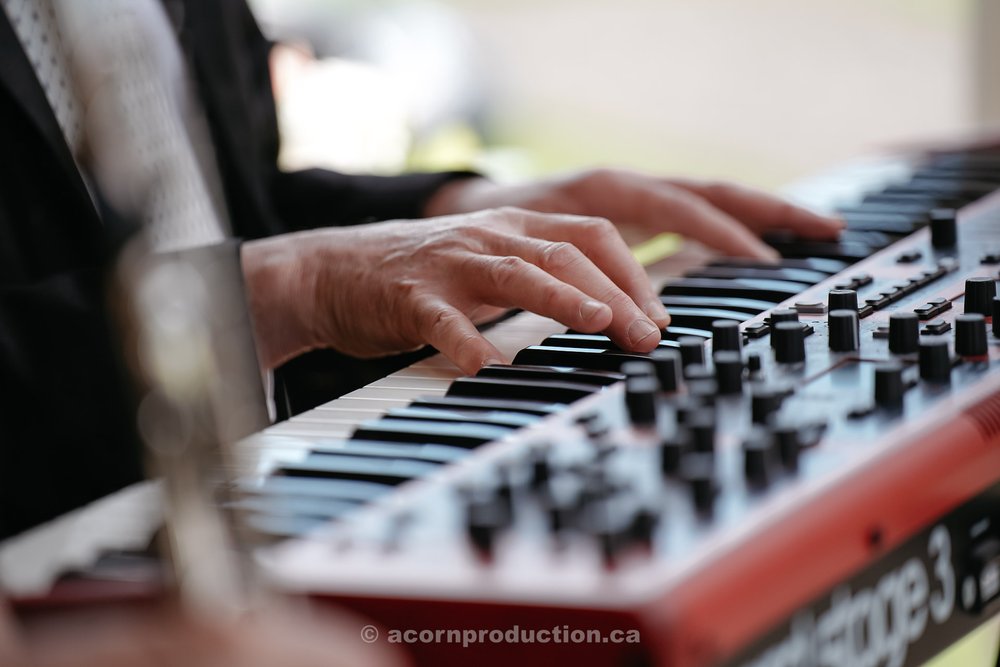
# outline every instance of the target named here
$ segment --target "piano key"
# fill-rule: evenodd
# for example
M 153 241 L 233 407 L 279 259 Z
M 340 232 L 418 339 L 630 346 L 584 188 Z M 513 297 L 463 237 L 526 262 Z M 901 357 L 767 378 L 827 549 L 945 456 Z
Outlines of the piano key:
M 281 476 L 333 479 L 372 482 L 393 486 L 431 473 L 440 467 L 436 464 L 418 461 L 395 459 L 376 459 L 348 456 L 315 455 L 293 464 L 287 464 L 280 467 L 275 474 Z
M 292 516 L 316 518 L 328 520 L 339 517 L 354 511 L 363 506 L 362 502 L 336 499 L 309 497 L 279 496 L 259 496 L 244 498 L 224 504 L 226 508 L 259 514 L 266 514 L 278 516 Z
M 675 342 L 684 337 L 695 337 L 709 339 L 712 337 L 711 329 L 703 329 L 692 327 L 684 327 L 671 325 L 667 329 L 661 330 L 661 345 L 665 345 L 668 342 Z
M 800 293 L 810 286 L 810 284 L 787 281 L 747 279 L 721 279 L 694 278 L 680 280 L 665 285 L 661 291 L 663 295 L 714 296 L 728 296 L 768 301 L 779 303 Z M 815 256 L 820 253 L 810 253 Z
M 703 296 L 661 295 L 660 300 L 669 311 L 678 307 L 718 307 L 752 316 L 765 311 L 773 307 L 774 303 L 770 301 L 721 297 Z
M 615 372 L 583 371 L 573 368 L 549 366 L 538 366 L 528 365 L 524 366 L 491 365 L 483 367 L 475 376 L 517 379 L 567 381 L 584 384 L 590 384 L 601 387 L 610 385 L 625 380 L 624 375 Z
M 414 408 L 455 409 L 470 411 L 502 411 L 544 417 L 560 412 L 565 409 L 565 405 L 541 401 L 492 399 L 486 398 L 445 396 L 441 397 L 417 397 L 409 406 Z
M 473 378 L 458 378 L 448 390 L 447 396 L 462 396 L 488 398 L 521 399 L 562 403 L 571 403 L 587 396 L 600 389 L 595 386 L 568 382 L 513 380 L 497 378 Z
M 875 253 L 878 249 L 864 244 L 854 243 L 807 241 L 792 241 L 788 242 L 773 242 L 769 244 L 783 256 L 794 257 L 822 257 L 835 259 L 848 262 L 852 264 L 860 261 Z
M 514 361 L 520 363 L 570 366 L 583 369 L 619 371 L 623 364 L 633 361 L 649 361 L 646 355 L 618 352 L 606 349 L 560 347 L 539 345 L 528 347 L 519 352 Z
M 361 423 L 351 437 L 352 440 L 386 441 L 425 444 L 438 444 L 469 448 L 478 446 L 486 442 L 503 438 L 511 432 L 510 428 L 466 423 L 435 422 L 416 420 L 387 420 L 382 419 Z
M 685 273 L 685 277 L 698 278 L 753 278 L 787 280 L 812 284 L 818 283 L 828 277 L 826 273 L 802 269 L 790 268 L 777 266 L 765 268 L 755 267 L 733 267 L 707 266 L 702 268 L 693 270 Z
M 886 247 L 897 240 L 896 237 L 877 231 L 866 231 L 847 229 L 841 233 L 839 240 L 841 244 L 850 244 L 854 243 L 863 244 L 876 248 Z
M 914 215 L 921 215 L 927 213 L 928 207 L 921 204 L 893 203 L 861 203 L 853 205 L 847 206 L 837 208 L 836 212 L 841 214 L 852 213 L 874 213 L 878 212 L 887 213 L 898 213 Z
M 824 258 L 783 258 L 774 263 L 761 262 L 753 260 L 737 258 L 718 258 L 709 262 L 708 266 L 763 268 L 777 266 L 789 268 L 798 268 L 825 273 L 829 275 L 833 275 L 849 267 L 849 262 Z
M 538 421 L 540 417 L 519 412 L 500 411 L 444 409 L 412 407 L 391 409 L 382 419 L 410 419 L 434 421 L 452 421 L 466 423 L 472 423 L 514 428 L 518 428 L 529 425 Z
M 348 440 L 333 440 L 313 445 L 309 450 L 310 454 L 325 455 L 348 455 L 369 458 L 393 458 L 426 461 L 434 463 L 449 463 L 458 461 L 467 456 L 468 450 L 461 447 L 429 443 L 414 444 L 358 438 Z
M 368 503 L 390 492 L 393 486 L 368 481 L 338 480 L 303 477 L 268 476 L 262 483 L 243 483 L 238 485 L 237 490 L 248 495 L 308 497 Z
M 960 178 L 944 178 L 931 175 L 926 177 L 915 177 L 907 183 L 888 187 L 883 192 L 890 193 L 903 193 L 907 192 L 922 193 L 937 193 L 976 198 L 988 195 L 998 189 L 998 182 Z
M 721 309 L 675 307 L 669 311 L 671 318 L 671 328 L 679 327 L 711 330 L 712 322 L 720 320 L 742 322 L 751 318 L 747 314 Z
M 327 524 L 328 520 L 323 518 L 300 516 L 291 516 L 253 513 L 246 518 L 246 525 L 258 535 L 277 540 L 283 540 L 303 536 Z
M 848 230 L 874 231 L 902 236 L 907 235 L 929 223 L 927 218 L 895 214 L 858 214 L 843 216 Z
M 940 193 L 936 194 L 929 194 L 925 192 L 899 191 L 890 192 L 883 190 L 883 191 L 866 195 L 862 200 L 861 205 L 874 204 L 908 204 L 919 205 L 928 210 L 941 207 L 955 207 L 963 204 L 964 198 L 956 195 Z
M 569 333 L 551 335 L 543 340 L 540 344 L 553 347 L 577 347 L 623 351 L 612 342 L 609 337 L 602 334 L 585 334 Z M 657 346 L 661 348 L 677 348 L 676 342 L 661 340 Z

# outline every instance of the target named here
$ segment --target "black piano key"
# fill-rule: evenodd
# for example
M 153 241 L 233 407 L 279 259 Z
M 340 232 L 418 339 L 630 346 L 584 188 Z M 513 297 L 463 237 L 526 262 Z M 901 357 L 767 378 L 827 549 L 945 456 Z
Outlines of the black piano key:
M 496 378 L 549 380 L 558 382 L 567 381 L 583 384 L 590 384 L 600 387 L 607 386 L 624 380 L 625 376 L 617 372 L 583 371 L 572 368 L 549 366 L 517 365 L 490 365 L 482 368 L 477 372 L 476 377 L 491 377 Z
M 1000 173 L 1000 156 L 995 153 L 981 153 L 957 152 L 931 156 L 925 167 L 942 170 L 981 171 L 995 173 Z
M 414 400 L 409 407 L 416 408 L 445 409 L 454 409 L 472 412 L 477 411 L 493 412 L 498 411 L 543 417 L 560 412 L 565 409 L 566 405 L 540 401 L 491 399 L 470 397 L 444 396 L 440 397 L 422 397 Z
M 774 304 L 769 301 L 723 297 L 671 295 L 661 295 L 660 300 L 669 311 L 678 307 L 703 307 L 720 308 L 752 316 L 772 308 Z
M 866 195 L 862 198 L 861 204 L 908 204 L 919 205 L 928 210 L 943 207 L 953 207 L 960 206 L 964 201 L 963 197 L 956 195 L 940 193 L 932 194 L 926 192 L 898 191 L 891 192 L 884 190 L 883 191 Z
M 316 517 L 302 516 L 292 516 L 256 513 L 251 513 L 246 517 L 245 522 L 247 526 L 259 535 L 277 540 L 284 540 L 303 536 L 329 523 L 328 519 Z
M 678 341 L 683 337 L 696 337 L 708 339 L 712 337 L 712 333 L 710 329 L 703 329 L 691 327 L 674 326 L 672 323 L 667 329 L 661 330 L 661 343 Z
M 853 264 L 862 260 L 875 253 L 878 249 L 864 244 L 854 243 L 809 241 L 800 241 L 770 242 L 772 247 L 784 256 L 793 257 L 822 257 L 835 259 Z
M 346 455 L 370 458 L 393 458 L 423 461 L 434 463 L 450 463 L 460 460 L 469 454 L 466 448 L 432 443 L 419 443 L 391 441 L 379 441 L 351 436 L 351 440 L 341 441 L 331 441 L 327 443 L 318 443 L 310 449 L 310 454 L 323 455 Z
M 354 501 L 336 500 L 323 498 L 311 497 L 279 496 L 257 496 L 243 498 L 225 504 L 226 508 L 257 514 L 266 514 L 278 516 L 293 516 L 317 518 L 327 520 L 343 516 L 360 508 L 364 504 Z
M 1000 184 L 1000 173 L 986 170 L 958 170 L 923 167 L 915 170 L 911 178 L 911 182 L 927 180 L 962 183 L 967 181 L 975 183 Z
M 777 266 L 765 268 L 755 267 L 734 267 L 707 266 L 684 273 L 685 277 L 700 278 L 753 278 L 783 280 L 815 284 L 827 278 L 829 274 L 805 269 L 790 268 Z
M 728 321 L 743 322 L 750 318 L 744 313 L 720 309 L 708 308 L 697 308 L 675 307 L 669 311 L 671 318 L 671 328 L 678 327 L 702 329 L 710 331 L 713 321 L 723 320 Z
M 561 347 L 540 345 L 526 347 L 515 356 L 514 363 L 520 363 L 569 366 L 583 369 L 619 371 L 623 364 L 633 361 L 648 361 L 648 357 L 640 354 L 633 354 L 603 349 L 571 347 Z
M 896 214 L 856 214 L 854 215 L 845 215 L 844 219 L 848 230 L 865 231 L 873 231 L 900 236 L 907 235 L 928 224 L 928 219 L 922 215 L 918 217 Z
M 385 420 L 379 419 L 364 422 L 357 427 L 351 437 L 352 440 L 363 440 L 401 442 L 421 444 L 440 444 L 471 448 L 506 436 L 511 432 L 508 428 L 476 424 L 411 420 Z
M 798 268 L 821 272 L 829 275 L 833 275 L 849 267 L 851 263 L 824 258 L 783 258 L 776 262 L 771 263 L 739 258 L 718 258 L 710 262 L 707 266 L 721 266 L 763 268 L 777 266 L 789 268 Z
M 373 482 L 293 477 L 271 476 L 259 484 L 241 484 L 237 486 L 238 491 L 245 494 L 267 496 L 289 496 L 323 498 L 334 500 L 353 501 L 364 503 L 370 502 L 390 492 L 393 487 Z
M 663 287 L 660 293 L 665 295 L 712 296 L 729 296 L 737 298 L 746 298 L 779 303 L 800 293 L 810 286 L 809 284 L 787 281 L 749 279 L 719 279 L 697 278 L 686 279 L 682 278 Z
M 623 351 L 613 343 L 609 337 L 602 334 L 584 334 L 573 332 L 568 332 L 564 334 L 555 334 L 544 339 L 541 344 L 546 346 L 563 347 L 597 348 L 618 351 Z M 661 348 L 677 348 L 676 341 L 667 341 L 661 340 L 657 346 Z
M 930 176 L 913 178 L 907 183 L 888 187 L 883 191 L 887 193 L 925 192 L 969 198 L 978 198 L 990 194 L 998 189 L 998 183 L 964 178 L 943 178 Z
M 845 244 L 850 244 L 855 243 L 862 244 L 881 249 L 895 242 L 899 238 L 896 236 L 876 231 L 866 231 L 847 229 L 842 232 L 838 242 Z
M 428 474 L 439 468 L 437 464 L 418 461 L 395 459 L 380 459 L 346 456 L 320 455 L 311 455 L 301 461 L 282 465 L 274 474 L 292 477 L 314 477 L 345 480 L 372 482 L 388 485 L 397 485 Z
M 393 408 L 383 415 L 381 419 L 409 419 L 433 421 L 449 421 L 480 424 L 511 428 L 520 428 L 536 422 L 541 418 L 535 415 L 530 415 L 523 412 L 449 409 L 407 406 L 403 408 Z
M 447 392 L 447 396 L 464 396 L 488 398 L 519 399 L 564 403 L 572 403 L 601 389 L 596 386 L 569 382 L 515 380 L 498 378 L 459 378 L 452 382 Z
M 840 207 L 836 208 L 836 212 L 841 214 L 854 213 L 875 213 L 879 212 L 886 213 L 897 213 L 913 215 L 922 215 L 928 213 L 928 207 L 922 204 L 902 203 L 862 203 Z

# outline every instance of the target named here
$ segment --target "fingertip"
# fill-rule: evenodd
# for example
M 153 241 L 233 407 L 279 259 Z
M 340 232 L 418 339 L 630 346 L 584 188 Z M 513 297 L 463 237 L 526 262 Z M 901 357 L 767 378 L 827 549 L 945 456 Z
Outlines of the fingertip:
M 669 325 L 671 318 L 669 314 L 666 310 L 662 302 L 658 299 L 653 299 L 648 302 L 643 311 L 660 329 L 664 329 Z

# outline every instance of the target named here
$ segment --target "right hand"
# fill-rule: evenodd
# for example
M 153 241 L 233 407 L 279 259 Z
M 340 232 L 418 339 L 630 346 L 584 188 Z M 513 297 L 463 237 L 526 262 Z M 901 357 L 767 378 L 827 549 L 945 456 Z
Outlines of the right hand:
M 474 373 L 485 364 L 504 362 L 502 355 L 474 327 L 513 307 L 545 315 L 581 332 L 605 332 L 623 349 L 642 352 L 654 350 L 669 319 L 646 275 L 613 225 L 605 219 L 540 213 L 508 208 L 416 221 L 396 221 L 345 228 L 322 229 L 249 242 L 243 246 L 243 268 L 262 361 L 269 369 L 309 349 L 328 347 L 359 357 L 380 356 L 431 344 L 467 373 Z

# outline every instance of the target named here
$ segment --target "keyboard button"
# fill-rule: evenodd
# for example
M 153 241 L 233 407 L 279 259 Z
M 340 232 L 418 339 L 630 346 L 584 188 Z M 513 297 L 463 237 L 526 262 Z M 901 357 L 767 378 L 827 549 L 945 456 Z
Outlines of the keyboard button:
M 549 346 L 530 346 L 520 351 L 513 360 L 516 364 L 562 365 L 585 369 L 614 371 L 619 372 L 622 365 L 631 361 L 648 361 L 647 357 L 637 354 L 632 354 L 604 349 Z
M 816 284 L 827 278 L 828 274 L 816 271 L 778 266 L 770 268 L 746 267 L 724 267 L 708 266 L 685 273 L 685 277 L 698 278 L 744 278 L 767 279 L 790 281 L 812 284 Z
M 497 440 L 509 434 L 510 428 L 477 424 L 423 421 L 417 420 L 388 420 L 380 419 L 365 422 L 358 426 L 350 438 L 354 440 L 362 440 L 451 445 L 457 447 L 475 447 L 490 441 Z
M 359 438 L 353 437 L 349 440 L 338 440 L 316 445 L 310 449 L 310 455 L 343 455 L 376 458 L 406 459 L 436 463 L 450 463 L 460 460 L 469 454 L 467 448 L 437 444 L 415 444 Z
M 345 456 L 312 455 L 302 461 L 280 467 L 275 474 L 280 476 L 334 479 L 370 482 L 394 486 L 428 474 L 440 468 L 437 464 L 417 461 L 394 459 L 379 459 Z
M 528 365 L 492 365 L 483 367 L 475 376 L 480 377 L 558 381 L 556 382 L 569 381 L 582 384 L 591 384 L 599 387 L 608 386 L 624 380 L 625 376 L 617 372 L 603 371 L 583 371 L 572 367 L 558 366 Z
M 403 408 L 393 408 L 383 415 L 382 419 L 402 419 L 436 421 L 444 421 L 490 425 L 515 429 L 537 422 L 540 417 L 517 412 L 495 411 L 450 410 L 408 406 Z
M 767 268 L 777 266 L 788 268 L 797 268 L 826 273 L 829 277 L 849 267 L 849 263 L 823 258 L 783 258 L 776 263 L 767 263 L 744 259 L 732 258 L 720 258 L 712 261 L 708 266 L 723 266 L 757 268 Z
M 446 395 L 453 396 L 532 400 L 559 403 L 572 403 L 601 389 L 591 385 L 568 382 L 513 380 L 509 379 L 472 377 L 456 379 L 449 388 Z
M 482 398 L 447 396 L 440 397 L 423 397 L 415 399 L 410 405 L 411 408 L 452 409 L 471 412 L 480 411 L 490 412 L 499 411 L 542 417 L 558 413 L 565 409 L 564 405 L 547 402 L 518 400 L 486 399 Z
M 543 340 L 541 344 L 550 347 L 575 347 L 593 349 L 602 349 L 616 351 L 621 351 L 608 337 L 601 334 L 564 333 L 552 335 Z M 677 348 L 676 342 L 661 340 L 658 346 L 662 348 Z
M 675 308 L 682 307 L 720 308 L 734 312 L 739 312 L 751 316 L 767 310 L 774 306 L 773 302 L 750 299 L 704 296 L 661 295 L 660 299 L 669 312 Z
M 722 279 L 693 278 L 683 279 L 666 285 L 660 292 L 665 295 L 712 296 L 726 296 L 759 300 L 778 303 L 792 297 L 806 289 L 811 284 L 786 281 L 750 279 Z

